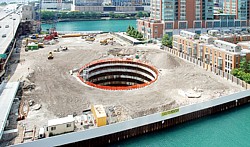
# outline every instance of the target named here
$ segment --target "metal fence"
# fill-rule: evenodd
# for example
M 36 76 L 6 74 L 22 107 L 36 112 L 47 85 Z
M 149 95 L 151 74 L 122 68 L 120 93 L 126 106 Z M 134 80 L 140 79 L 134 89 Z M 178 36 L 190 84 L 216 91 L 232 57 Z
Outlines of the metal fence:
M 180 52 L 167 47 L 166 46 L 165 50 L 173 55 L 174 55 L 186 61 L 196 65 L 203 68 L 204 69 L 211 72 L 217 74 L 215 75 L 221 76 L 221 77 L 234 83 L 241 86 L 246 89 L 250 89 L 250 84 L 249 84 L 242 80 L 234 76 L 229 73 L 223 71 L 215 67 L 205 63 L 199 60 L 189 56 Z

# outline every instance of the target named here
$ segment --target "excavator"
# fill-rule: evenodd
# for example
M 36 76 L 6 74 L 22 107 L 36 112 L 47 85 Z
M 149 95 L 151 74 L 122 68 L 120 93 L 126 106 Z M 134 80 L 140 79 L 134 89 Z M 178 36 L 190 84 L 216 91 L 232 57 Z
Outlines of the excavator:
M 51 51 L 50 51 L 48 55 L 48 60 L 50 60 L 54 58 L 54 57 Z

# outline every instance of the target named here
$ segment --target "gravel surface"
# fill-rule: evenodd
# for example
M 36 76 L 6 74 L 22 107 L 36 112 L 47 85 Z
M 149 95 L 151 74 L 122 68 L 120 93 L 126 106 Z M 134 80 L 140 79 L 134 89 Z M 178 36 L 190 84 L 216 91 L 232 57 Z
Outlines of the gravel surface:
M 101 46 L 99 41 L 109 36 L 106 34 L 97 36 L 95 42 L 87 42 L 80 38 L 59 38 L 59 43 L 45 46 L 45 48 L 34 51 L 25 52 L 22 47 L 20 56 L 13 55 L 12 60 L 20 60 L 16 68 L 12 69 L 14 73 L 10 81 L 22 80 L 32 72 L 28 80 L 36 85 L 35 89 L 24 92 L 25 98 L 34 100 L 36 104 L 43 104 L 41 113 L 36 113 L 36 116 L 32 115 L 31 116 L 43 118 L 44 117 L 63 117 L 74 113 L 81 114 L 82 110 L 89 108 L 90 104 L 101 104 L 105 106 L 117 106 L 122 107 L 123 113 L 133 118 L 169 109 L 176 107 L 204 101 L 243 90 L 243 88 L 232 83 L 203 69 L 186 62 L 163 51 L 156 45 L 143 45 L 133 46 L 129 45 L 121 46 L 124 42 L 116 38 L 113 39 L 117 42 L 113 45 Z M 126 91 L 106 91 L 87 86 L 82 83 L 74 76 L 70 75 L 70 70 L 81 67 L 86 64 L 92 61 L 104 58 L 114 58 L 113 54 L 108 54 L 109 49 L 120 48 L 127 51 L 132 49 L 131 53 L 141 53 L 142 60 L 146 61 L 156 67 L 159 71 L 159 77 L 156 82 L 144 88 Z M 47 60 L 48 51 L 52 51 L 61 46 L 67 46 L 69 50 L 64 52 L 53 52 L 54 56 L 54 60 Z M 200 98 L 187 98 L 184 93 L 190 91 L 194 91 L 194 89 L 200 89 L 203 91 Z M 48 111 L 49 116 L 43 115 Z

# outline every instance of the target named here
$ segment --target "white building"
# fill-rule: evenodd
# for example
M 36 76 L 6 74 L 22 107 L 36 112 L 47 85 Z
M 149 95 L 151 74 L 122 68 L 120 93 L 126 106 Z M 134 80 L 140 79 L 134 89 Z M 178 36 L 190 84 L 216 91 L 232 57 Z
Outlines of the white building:
M 29 20 L 27 21 L 34 20 L 35 16 L 35 12 L 33 6 L 31 5 L 24 5 L 22 8 L 22 19 L 25 20 Z
M 75 121 L 73 117 L 73 115 L 69 115 L 68 117 L 60 118 L 58 119 L 48 120 L 48 125 L 47 130 L 49 135 L 54 135 L 70 132 L 74 131 L 75 125 Z
M 68 0 L 42 0 L 41 7 L 41 9 L 57 10 L 70 10 L 71 8 L 72 1 Z

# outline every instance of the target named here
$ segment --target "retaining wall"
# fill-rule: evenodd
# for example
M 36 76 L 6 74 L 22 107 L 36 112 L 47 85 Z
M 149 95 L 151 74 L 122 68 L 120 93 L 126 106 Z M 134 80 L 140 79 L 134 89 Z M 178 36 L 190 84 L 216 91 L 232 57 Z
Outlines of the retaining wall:
M 241 92 L 211 100 L 196 104 L 186 106 L 174 109 L 141 117 L 130 120 L 96 128 L 92 129 L 55 136 L 43 139 L 17 145 L 18 146 L 32 147 L 37 146 L 58 146 L 62 145 L 69 146 L 98 146 L 107 144 L 112 143 L 143 134 L 150 132 L 155 131 L 173 126 L 178 124 L 205 116 L 223 111 L 239 106 L 250 103 L 250 89 L 245 91 Z

